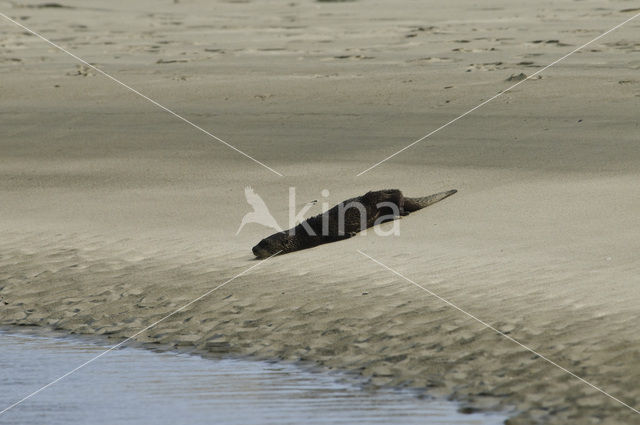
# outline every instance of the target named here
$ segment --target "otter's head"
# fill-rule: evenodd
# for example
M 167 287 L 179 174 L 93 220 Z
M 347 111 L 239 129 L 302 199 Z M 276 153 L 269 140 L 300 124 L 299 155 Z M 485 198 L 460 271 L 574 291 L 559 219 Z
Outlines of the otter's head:
M 292 237 L 286 232 L 278 232 L 260 241 L 257 245 L 252 248 L 254 255 L 259 258 L 265 258 L 273 255 L 281 251 L 280 253 L 290 252 L 291 248 L 290 246 Z

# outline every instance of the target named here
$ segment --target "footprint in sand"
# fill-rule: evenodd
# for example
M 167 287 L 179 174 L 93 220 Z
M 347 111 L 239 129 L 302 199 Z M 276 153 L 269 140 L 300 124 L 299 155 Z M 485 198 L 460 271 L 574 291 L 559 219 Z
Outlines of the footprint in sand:
M 158 59 L 156 62 L 156 64 L 162 64 L 181 63 L 185 63 L 189 61 L 185 59 Z
M 491 48 L 476 48 L 470 49 L 460 48 L 456 48 L 452 49 L 452 51 L 462 53 L 477 53 L 491 51 L 495 51 L 499 50 L 494 47 L 489 47 Z
M 47 8 L 57 8 L 62 9 L 60 8 L 69 9 L 73 9 L 73 7 L 64 5 L 59 3 L 51 2 L 46 2 L 48 3 L 44 3 L 33 5 L 21 5 L 17 7 L 36 8 L 40 9 Z
M 419 64 L 447 62 L 452 62 L 453 60 L 449 58 L 445 57 L 422 57 L 424 58 L 420 58 L 410 59 L 405 62 L 408 63 L 415 63 Z
M 362 60 L 373 59 L 375 58 L 371 56 L 359 55 L 340 55 L 332 57 L 335 59 L 353 59 Z
M 90 68 L 84 65 L 76 65 L 76 71 L 70 72 L 69 72 L 65 75 L 74 76 L 81 76 L 85 77 L 90 76 L 94 76 L 96 75 L 94 71 Z
M 640 41 L 619 40 L 621 41 L 605 43 L 606 46 L 614 49 L 623 50 L 631 52 L 636 52 L 640 51 Z
M 494 71 L 500 69 L 504 69 L 505 67 L 503 63 L 504 62 L 497 61 L 499 62 L 493 62 L 478 64 L 470 64 L 468 70 L 467 68 L 466 72 L 479 71 Z
M 572 46 L 572 44 L 563 43 L 556 39 L 552 39 L 548 40 L 535 40 L 530 43 L 535 44 L 547 44 L 554 45 L 560 47 L 568 46 Z
M 523 73 L 518 73 L 520 74 L 513 74 L 506 79 L 505 81 L 509 82 L 520 81 L 525 80 L 527 77 L 527 75 Z

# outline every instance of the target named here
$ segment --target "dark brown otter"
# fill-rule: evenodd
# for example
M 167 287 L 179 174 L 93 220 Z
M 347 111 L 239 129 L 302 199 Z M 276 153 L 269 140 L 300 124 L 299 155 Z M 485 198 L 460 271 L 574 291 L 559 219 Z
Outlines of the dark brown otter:
M 426 207 L 456 193 L 458 190 L 450 190 L 425 197 L 415 198 L 404 197 L 401 191 L 396 189 L 371 191 L 362 196 L 346 200 L 323 213 L 308 219 L 291 229 L 276 233 L 260 241 L 252 250 L 257 258 L 265 258 L 277 253 L 282 254 L 313 247 L 326 243 L 346 239 L 369 227 L 397 218 Z
M 308 219 L 291 229 L 276 233 L 260 241 L 252 250 L 257 258 L 265 258 L 275 254 L 283 254 L 349 238 L 361 231 L 377 224 L 392 220 L 429 206 L 454 194 L 458 190 L 451 190 L 420 198 L 406 198 L 399 189 L 390 189 L 368 192 L 361 196 L 344 201 L 324 212 Z

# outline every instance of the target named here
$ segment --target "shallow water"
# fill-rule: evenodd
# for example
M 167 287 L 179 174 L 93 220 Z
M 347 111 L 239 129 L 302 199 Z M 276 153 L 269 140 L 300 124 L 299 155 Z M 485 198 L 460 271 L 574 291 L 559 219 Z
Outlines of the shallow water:
M 330 424 L 501 424 L 505 416 L 479 414 L 465 415 L 456 412 L 457 405 L 449 402 L 419 399 L 409 391 L 384 390 L 368 392 L 331 374 L 310 372 L 291 365 L 232 359 L 211 360 L 185 354 L 161 353 L 135 348 L 125 348 L 111 352 L 0 416 L 0 423 L 18 424 L 172 424 Z M 0 410 L 1 410 L 105 350 L 104 346 L 78 339 L 0 332 Z

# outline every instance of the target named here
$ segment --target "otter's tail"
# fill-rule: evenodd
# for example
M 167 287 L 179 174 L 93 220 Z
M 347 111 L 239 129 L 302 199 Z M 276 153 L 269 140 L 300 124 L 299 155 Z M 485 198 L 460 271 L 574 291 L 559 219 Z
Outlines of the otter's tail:
M 404 210 L 408 212 L 413 212 L 421 209 L 431 205 L 444 199 L 456 193 L 458 191 L 456 189 L 438 193 L 428 196 L 424 197 L 414 198 L 404 197 Z

